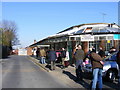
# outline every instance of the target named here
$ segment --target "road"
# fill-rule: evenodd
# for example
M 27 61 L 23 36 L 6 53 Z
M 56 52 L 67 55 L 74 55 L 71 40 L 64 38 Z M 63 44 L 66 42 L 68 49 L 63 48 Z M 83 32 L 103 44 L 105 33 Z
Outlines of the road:
M 9 58 L 3 59 L 1 64 L 1 61 L 0 64 L 0 83 L 2 83 L 2 86 L 0 86 L 1 89 L 1 87 L 4 88 L 72 88 L 89 88 L 89 87 L 91 80 L 92 79 L 88 79 L 89 74 L 84 74 L 84 81 L 82 82 L 75 82 L 75 73 L 71 71 L 70 67 L 63 70 L 57 68 L 55 71 L 51 72 L 47 72 L 42 68 L 33 63 L 27 56 L 16 56 L 12 55 L 14 56 L 9 56 Z M 107 82 L 103 81 L 103 88 L 105 88 L 109 89 L 114 90 L 118 89 L 116 82 L 110 83 L 112 82 Z M 2 81 L 1 79 L 2 77 Z
M 70 87 L 63 83 L 59 80 L 53 76 L 48 73 L 50 72 L 46 72 L 42 69 L 33 63 L 32 61 L 28 60 L 28 57 L 26 56 L 16 56 L 12 55 L 14 56 L 9 56 L 9 58 L 3 59 L 2 64 L 2 88 L 70 88 Z

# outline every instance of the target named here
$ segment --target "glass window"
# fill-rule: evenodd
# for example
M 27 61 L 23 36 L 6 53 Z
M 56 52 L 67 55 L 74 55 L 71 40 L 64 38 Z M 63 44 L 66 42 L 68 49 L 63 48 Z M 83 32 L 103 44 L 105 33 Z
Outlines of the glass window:
M 92 45 L 94 47 L 97 52 L 99 49 L 99 47 L 100 41 L 90 41 L 89 44 L 89 49 Z
M 92 32 L 99 32 L 99 28 L 98 27 L 94 27 L 92 30 Z
M 110 49 L 113 45 L 113 40 L 110 40 L 108 44 L 108 41 L 106 39 L 106 45 L 105 50 L 107 51 L 111 50 Z
M 109 30 L 105 29 L 101 29 L 100 32 L 111 32 Z
M 85 30 L 83 29 L 82 29 L 78 31 L 74 34 L 79 34 L 83 32 Z
M 106 36 L 102 36 L 98 38 L 101 40 L 106 40 Z
M 115 28 L 111 29 L 115 32 L 120 32 L 120 29 Z
M 98 32 L 99 30 L 98 29 L 94 29 L 94 30 L 91 31 L 93 32 Z

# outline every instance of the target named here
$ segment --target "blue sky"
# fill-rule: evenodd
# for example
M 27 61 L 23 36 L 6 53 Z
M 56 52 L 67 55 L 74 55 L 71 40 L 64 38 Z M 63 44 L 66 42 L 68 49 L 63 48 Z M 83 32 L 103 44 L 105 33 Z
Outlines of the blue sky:
M 52 35 L 58 32 L 68 28 L 72 26 L 81 24 L 86 23 L 102 23 L 103 21 L 103 17 L 102 13 L 106 13 L 104 21 L 106 23 L 111 23 L 115 22 L 118 23 L 118 3 L 116 2 L 3 2 L 2 5 L 2 18 L 6 20 L 8 20 L 15 21 L 18 27 L 18 36 L 22 47 L 25 47 L 31 45 L 35 39 L 38 41 L 50 35 Z

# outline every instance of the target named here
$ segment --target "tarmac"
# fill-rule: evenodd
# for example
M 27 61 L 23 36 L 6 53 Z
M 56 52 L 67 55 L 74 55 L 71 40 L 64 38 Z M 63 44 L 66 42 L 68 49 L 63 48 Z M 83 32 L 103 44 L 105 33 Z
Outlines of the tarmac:
M 58 63 L 57 62 L 55 70 L 51 71 L 49 67 L 47 67 L 47 64 L 41 64 L 39 61 L 41 60 L 37 59 L 35 58 L 37 57 L 28 56 L 28 57 L 32 62 L 36 64 L 44 70 L 49 73 L 56 78 L 57 78 L 72 88 L 82 88 L 87 89 L 91 86 L 90 85 L 91 80 L 89 79 L 87 79 L 87 82 L 84 78 L 83 81 L 75 81 L 76 77 L 75 70 L 75 65 L 73 64 L 72 66 L 70 65 L 67 67 L 63 69 L 60 67 L 62 65 Z M 84 75 L 87 76 L 89 75 Z

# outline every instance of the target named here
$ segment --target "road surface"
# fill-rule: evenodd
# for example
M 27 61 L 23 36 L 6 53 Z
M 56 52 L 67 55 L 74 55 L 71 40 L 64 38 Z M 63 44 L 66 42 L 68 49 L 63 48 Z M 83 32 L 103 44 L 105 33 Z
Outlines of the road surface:
M 30 59 L 26 56 L 16 56 L 12 55 L 14 56 L 9 56 L 9 58 L 3 59 L 2 64 L 2 88 L 70 88 L 70 86 L 65 85 L 67 84 L 61 83 L 63 82 L 59 80 L 55 77 L 49 74 L 49 72 L 46 72 L 42 69 L 33 63 L 33 62 L 27 59 Z

